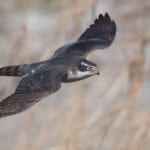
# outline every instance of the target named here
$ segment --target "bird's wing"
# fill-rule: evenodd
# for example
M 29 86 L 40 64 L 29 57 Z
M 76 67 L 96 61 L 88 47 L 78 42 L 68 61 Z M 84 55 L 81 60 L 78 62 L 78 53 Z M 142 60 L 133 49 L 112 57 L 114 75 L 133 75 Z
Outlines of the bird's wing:
M 14 93 L 6 98 L 0 102 L 0 117 L 4 117 L 10 115 L 16 114 L 23 111 L 27 109 L 37 102 L 41 100 L 41 98 L 42 98 L 51 94 L 57 91 L 60 87 L 61 81 L 61 77 L 62 77 L 60 72 L 56 71 L 52 70 L 54 71 L 45 71 L 29 75 L 25 76 L 20 82 Z
M 77 42 L 72 45 L 72 47 L 70 47 L 70 51 L 76 53 L 76 52 L 83 56 L 87 56 L 87 54 L 96 49 L 103 49 L 109 46 L 110 46 L 113 41 L 115 37 L 116 31 L 116 26 L 115 22 L 111 19 L 109 15 L 107 13 L 103 16 L 101 13 L 99 16 L 89 28 L 85 30 L 85 31 L 79 38 Z
M 42 62 L 40 62 L 28 64 L 17 65 L 9 66 L 5 66 L 0 68 L 0 76 L 23 76 L 31 73 L 34 72 L 37 67 L 42 64 L 46 62 L 44 61 Z
M 86 31 L 82 33 L 78 40 L 80 41 L 83 40 L 87 40 L 96 39 L 101 41 L 99 42 L 103 41 L 103 40 L 108 42 L 108 45 L 105 46 L 109 46 L 112 42 L 114 39 L 116 32 L 116 26 L 115 22 L 111 19 L 108 13 L 105 13 L 104 17 L 101 13 L 99 16 L 90 27 L 85 30 Z M 101 43 L 100 44 L 101 46 Z
M 105 15 L 100 14 L 99 16 L 90 27 L 86 29 L 76 42 L 66 45 L 62 47 L 55 52 L 53 57 L 56 57 L 60 55 L 65 54 L 71 53 L 73 55 L 77 54 L 78 55 L 83 56 L 87 56 L 87 54 L 96 49 L 103 49 L 109 46 L 110 46 L 113 41 L 115 37 L 116 31 L 116 25 L 114 21 L 112 20 L 108 14 L 109 13 L 105 13 Z

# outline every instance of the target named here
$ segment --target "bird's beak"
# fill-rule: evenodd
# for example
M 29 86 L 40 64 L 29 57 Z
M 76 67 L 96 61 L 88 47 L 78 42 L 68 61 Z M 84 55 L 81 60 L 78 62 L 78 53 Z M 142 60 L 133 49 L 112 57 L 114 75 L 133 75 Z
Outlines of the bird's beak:
M 101 75 L 100 74 L 100 69 L 98 67 L 94 67 L 92 70 L 93 74 Z

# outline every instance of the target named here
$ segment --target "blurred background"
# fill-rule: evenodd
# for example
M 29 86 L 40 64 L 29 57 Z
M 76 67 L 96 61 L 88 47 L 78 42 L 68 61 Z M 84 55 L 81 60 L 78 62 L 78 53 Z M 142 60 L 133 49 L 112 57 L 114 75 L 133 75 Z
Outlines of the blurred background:
M 44 99 L 23 113 L 9 117 L 0 119 L 0 150 L 150 150 L 150 54 L 150 0 L 58 0 L 10 0 L 4 1 L 0 0 L 0 66 L 21 64 L 44 60 L 50 58 L 54 51 L 63 44 L 76 40 L 79 36 L 93 21 L 100 13 L 108 12 L 112 18 L 117 22 L 117 33 L 116 38 L 111 46 L 107 49 L 103 51 L 95 51 L 87 58 L 100 66 L 101 70 L 101 75 L 90 78 L 82 81 L 69 84 L 63 84 L 61 89 L 56 93 Z M 1 83 L 0 94 L 1 100 L 14 91 L 19 79 L 7 77 L 0 77 Z

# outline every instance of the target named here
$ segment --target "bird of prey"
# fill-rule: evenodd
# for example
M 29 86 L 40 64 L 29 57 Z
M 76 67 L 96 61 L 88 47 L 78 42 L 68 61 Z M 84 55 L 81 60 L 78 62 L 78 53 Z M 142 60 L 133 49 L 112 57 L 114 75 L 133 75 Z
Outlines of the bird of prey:
M 0 117 L 4 117 L 22 112 L 41 100 L 42 98 L 47 96 L 59 90 L 61 86 L 61 82 L 71 82 L 81 80 L 90 77 L 94 75 L 99 74 L 99 70 L 96 64 L 86 59 L 87 55 L 94 50 L 99 49 L 103 49 L 110 46 L 113 41 L 115 37 L 116 31 L 116 25 L 114 21 L 110 17 L 108 13 L 103 14 L 105 15 L 100 14 L 97 19 L 95 19 L 94 23 L 89 26 L 81 35 L 75 42 L 67 44 L 63 46 L 56 50 L 51 59 L 45 61 L 28 64 L 19 65 L 13 66 L 8 66 L 0 68 L 0 76 L 11 76 L 22 77 L 22 78 L 16 89 L 13 94 L 10 95 L 0 102 Z

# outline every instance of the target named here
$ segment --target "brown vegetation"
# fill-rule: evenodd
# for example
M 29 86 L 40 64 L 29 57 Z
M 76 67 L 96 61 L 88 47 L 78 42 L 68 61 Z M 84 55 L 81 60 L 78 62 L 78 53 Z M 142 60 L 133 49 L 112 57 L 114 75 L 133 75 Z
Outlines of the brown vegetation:
M 150 45 L 150 2 L 145 0 L 127 1 L 113 0 L 108 1 L 88 0 L 86 2 L 81 0 L 76 1 L 72 0 L 61 0 L 60 3 L 53 1 L 44 0 L 43 2 L 37 2 L 33 0 L 29 4 L 24 1 L 18 5 L 20 9 L 15 14 L 13 8 L 9 13 L 5 6 L 1 1 L 0 8 L 4 7 L 2 10 L 1 18 L 6 17 L 5 23 L 11 11 L 17 16 L 19 12 L 23 9 L 25 13 L 21 13 L 21 21 L 15 24 L 13 30 L 9 29 L 10 33 L 7 33 L 6 38 L 7 45 L 1 46 L 4 50 L 2 51 L 0 60 L 1 66 L 5 65 L 25 63 L 47 59 L 57 48 L 66 42 L 75 40 L 80 34 L 91 22 L 99 13 L 108 11 L 117 23 L 118 30 L 116 38 L 112 46 L 105 51 L 98 51 L 89 56 L 89 59 L 94 61 L 101 66 L 101 76 L 95 77 L 75 83 L 69 84 L 63 84 L 60 91 L 40 102 L 22 114 L 1 119 L 0 128 L 0 149 L 3 150 L 90 150 L 150 150 L 150 102 L 148 101 L 150 96 L 149 92 L 150 78 L 150 55 L 149 51 Z M 30 26 L 29 19 L 33 12 L 27 9 L 36 8 L 48 12 L 42 16 L 51 19 L 51 23 L 47 22 L 43 24 L 39 21 L 34 27 Z M 12 92 L 18 81 L 10 78 L 1 77 L 1 86 L 0 93 L 1 97 L 8 95 Z M 7 32 L 1 30 L 7 30 L 12 26 L 4 27 L 0 22 L 0 32 L 2 35 Z M 47 24 L 51 24 L 46 29 L 44 25 Z M 5 39 L 1 35 L 0 39 Z M 46 6 L 47 2 L 50 5 Z M 31 20 L 32 24 L 35 21 Z

